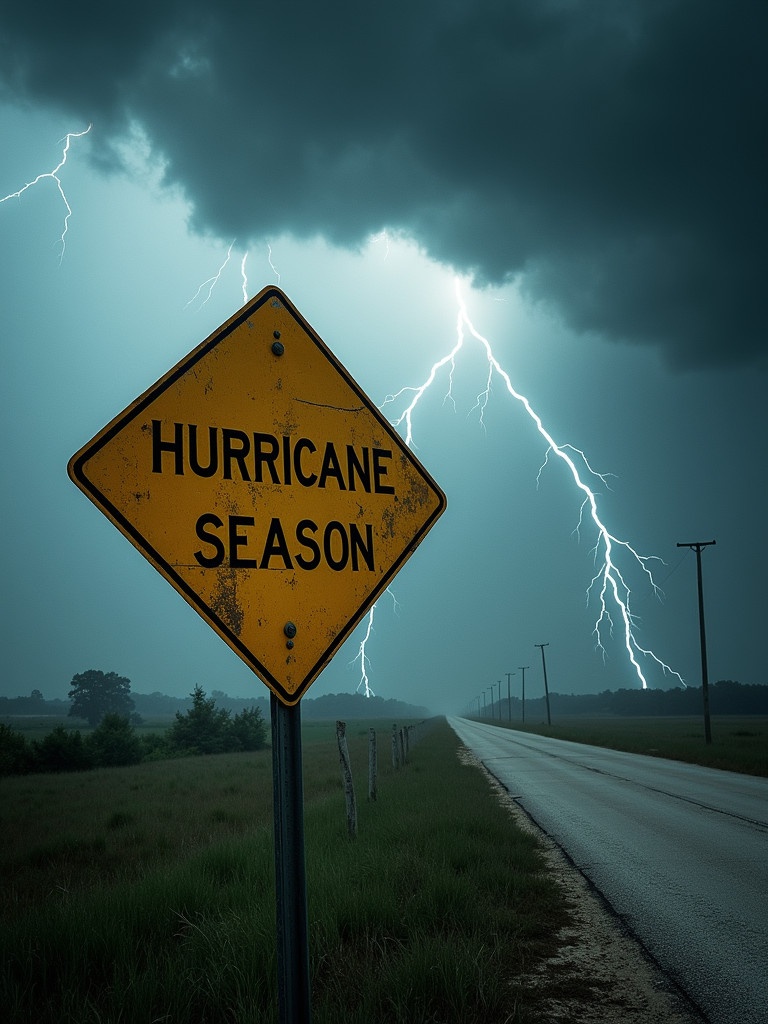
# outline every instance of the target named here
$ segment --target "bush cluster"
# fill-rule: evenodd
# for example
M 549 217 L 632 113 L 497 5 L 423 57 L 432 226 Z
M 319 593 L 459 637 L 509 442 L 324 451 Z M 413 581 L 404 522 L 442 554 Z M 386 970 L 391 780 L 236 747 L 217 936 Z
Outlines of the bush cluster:
M 198 686 L 192 692 L 192 707 L 184 714 L 177 712 L 172 726 L 164 733 L 152 733 L 139 738 L 129 717 L 113 713 L 104 715 L 99 725 L 84 738 L 79 730 L 69 730 L 59 725 L 41 740 L 28 741 L 23 734 L 0 722 L 0 776 L 38 772 L 82 771 L 95 768 L 137 764 L 144 760 L 264 749 L 267 741 L 266 724 L 258 708 L 245 709 L 232 717 L 228 710 L 216 708 L 214 701 Z

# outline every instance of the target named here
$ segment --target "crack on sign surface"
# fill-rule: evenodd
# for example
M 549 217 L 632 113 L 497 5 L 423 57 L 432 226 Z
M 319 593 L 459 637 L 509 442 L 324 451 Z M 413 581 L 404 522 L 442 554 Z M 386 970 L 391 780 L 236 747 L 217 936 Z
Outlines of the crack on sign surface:
M 364 411 L 365 406 L 349 407 L 343 407 L 335 405 L 313 401 L 306 399 L 296 398 L 295 401 L 302 404 L 318 408 L 324 408 L 339 412 L 350 413 L 356 413 Z

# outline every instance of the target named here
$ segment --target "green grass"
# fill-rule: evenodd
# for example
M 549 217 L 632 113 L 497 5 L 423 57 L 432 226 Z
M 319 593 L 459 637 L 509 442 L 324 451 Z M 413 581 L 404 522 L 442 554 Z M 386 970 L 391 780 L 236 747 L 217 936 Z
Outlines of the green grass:
M 74 775 L 7 778 L 0 783 L 2 896 L 0 931 L 3 962 L 0 1001 L 8 1024 L 98 1024 L 139 1021 L 210 1022 L 276 1021 L 275 917 L 271 820 L 271 752 L 150 763 Z M 368 723 L 348 723 L 347 732 L 358 797 L 359 837 L 348 839 L 333 723 L 312 723 L 303 733 L 307 877 L 314 1022 L 491 1023 L 536 1021 L 536 1005 L 525 984 L 527 971 L 553 949 L 568 913 L 562 895 L 545 870 L 535 839 L 517 829 L 478 770 L 459 761 L 456 735 L 441 721 L 412 750 L 408 766 L 396 772 L 390 764 L 388 728 L 379 729 L 379 800 L 366 802 Z
M 757 716 L 712 716 L 711 721 L 712 744 L 705 744 L 703 718 L 683 717 L 661 717 L 591 718 L 574 716 L 555 721 L 550 727 L 543 723 L 509 723 L 496 720 L 494 724 L 556 738 L 671 759 L 727 770 L 768 777 L 768 718 Z

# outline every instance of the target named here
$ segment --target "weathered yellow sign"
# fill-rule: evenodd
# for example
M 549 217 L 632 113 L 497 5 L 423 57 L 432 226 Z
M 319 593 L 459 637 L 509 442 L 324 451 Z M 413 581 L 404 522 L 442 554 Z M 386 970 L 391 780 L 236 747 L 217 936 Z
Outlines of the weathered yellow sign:
M 70 459 L 68 471 L 72 480 L 287 706 L 296 703 L 445 509 L 446 497 L 395 431 L 281 291 L 269 286 L 151 387 Z

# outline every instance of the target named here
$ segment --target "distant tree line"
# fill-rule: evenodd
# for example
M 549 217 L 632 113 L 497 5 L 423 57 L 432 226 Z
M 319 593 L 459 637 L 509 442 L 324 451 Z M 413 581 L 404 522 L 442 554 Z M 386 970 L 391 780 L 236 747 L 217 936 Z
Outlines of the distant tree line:
M 62 699 L 45 699 L 39 689 L 33 689 L 29 696 L 6 697 L 0 695 L 0 719 L 12 716 L 36 716 L 63 717 L 69 714 L 70 701 Z
M 325 721 L 365 719 L 422 719 L 430 716 L 431 712 L 427 708 L 399 700 L 346 692 L 348 693 L 326 694 L 315 698 L 307 696 L 301 700 L 302 720 Z M 145 718 L 168 715 L 189 708 L 189 698 L 176 698 L 157 692 L 149 694 L 132 693 L 135 710 Z M 234 698 L 219 689 L 212 689 L 211 694 L 218 707 L 234 711 L 243 708 L 258 708 L 266 720 L 270 718 L 270 703 L 267 689 L 255 680 L 254 686 L 260 694 L 251 698 Z
M 568 695 L 555 692 L 550 693 L 550 709 L 553 717 L 558 715 L 611 716 L 654 716 L 697 715 L 702 712 L 702 688 L 690 686 L 686 688 L 677 687 L 668 690 L 652 689 L 623 689 L 616 691 L 607 690 L 598 694 Z M 768 715 L 768 685 L 744 684 L 729 680 L 722 680 L 709 685 L 710 712 L 716 715 Z M 506 698 L 494 703 L 495 716 L 507 717 L 509 709 L 513 721 L 522 718 L 522 705 L 519 698 L 513 697 L 509 706 Z M 525 701 L 526 720 L 546 719 L 545 698 L 541 696 Z M 487 718 L 492 716 L 489 705 L 486 709 Z
M 401 720 L 411 718 L 420 720 L 430 716 L 431 712 L 426 708 L 398 700 L 347 692 L 323 695 L 316 698 L 304 697 L 301 703 L 303 720 L 328 720 L 381 719 Z M 189 710 L 192 705 L 192 696 L 176 697 L 156 691 L 145 695 L 131 690 L 127 695 L 131 705 L 109 706 L 108 711 L 129 716 L 136 726 L 146 719 L 168 717 Z M 74 700 L 45 700 L 40 690 L 33 690 L 31 696 L 0 697 L 0 719 L 16 716 L 68 716 L 89 721 L 86 713 L 76 714 Z M 218 689 L 212 689 L 211 695 L 218 707 L 235 713 L 245 708 L 250 709 L 258 708 L 266 721 L 270 716 L 269 692 L 258 681 L 254 681 L 254 689 L 261 695 L 250 698 L 234 698 Z M 85 677 L 88 683 L 98 676 L 109 676 L 113 673 L 95 673 L 91 670 L 74 679 Z M 119 698 L 120 688 L 115 688 Z M 103 707 L 99 713 L 107 713 Z
M 129 696 L 130 682 L 123 677 L 92 671 L 73 678 L 73 708 L 77 708 L 77 714 L 92 722 L 97 719 L 96 706 L 102 706 L 101 716 L 93 731 L 83 736 L 79 730 L 68 730 L 59 724 L 41 740 L 28 740 L 20 731 L 0 722 L 0 776 L 38 772 L 82 771 L 95 768 L 137 764 L 141 761 L 219 753 L 260 750 L 267 746 L 267 727 L 259 707 L 245 708 L 233 717 L 229 709 L 215 707 L 217 703 L 198 686 L 191 693 L 191 705 L 186 712 L 177 711 L 172 725 L 165 731 L 138 735 L 128 710 L 134 705 Z M 124 713 L 110 709 L 116 701 Z
M 375 719 L 380 718 L 394 721 L 411 718 L 420 720 L 431 717 L 432 712 L 422 706 L 417 706 L 395 699 L 387 699 L 377 696 L 366 697 L 363 693 L 340 693 L 323 695 L 316 698 L 303 698 L 301 702 L 302 712 L 302 719 L 328 721 L 356 719 Z

